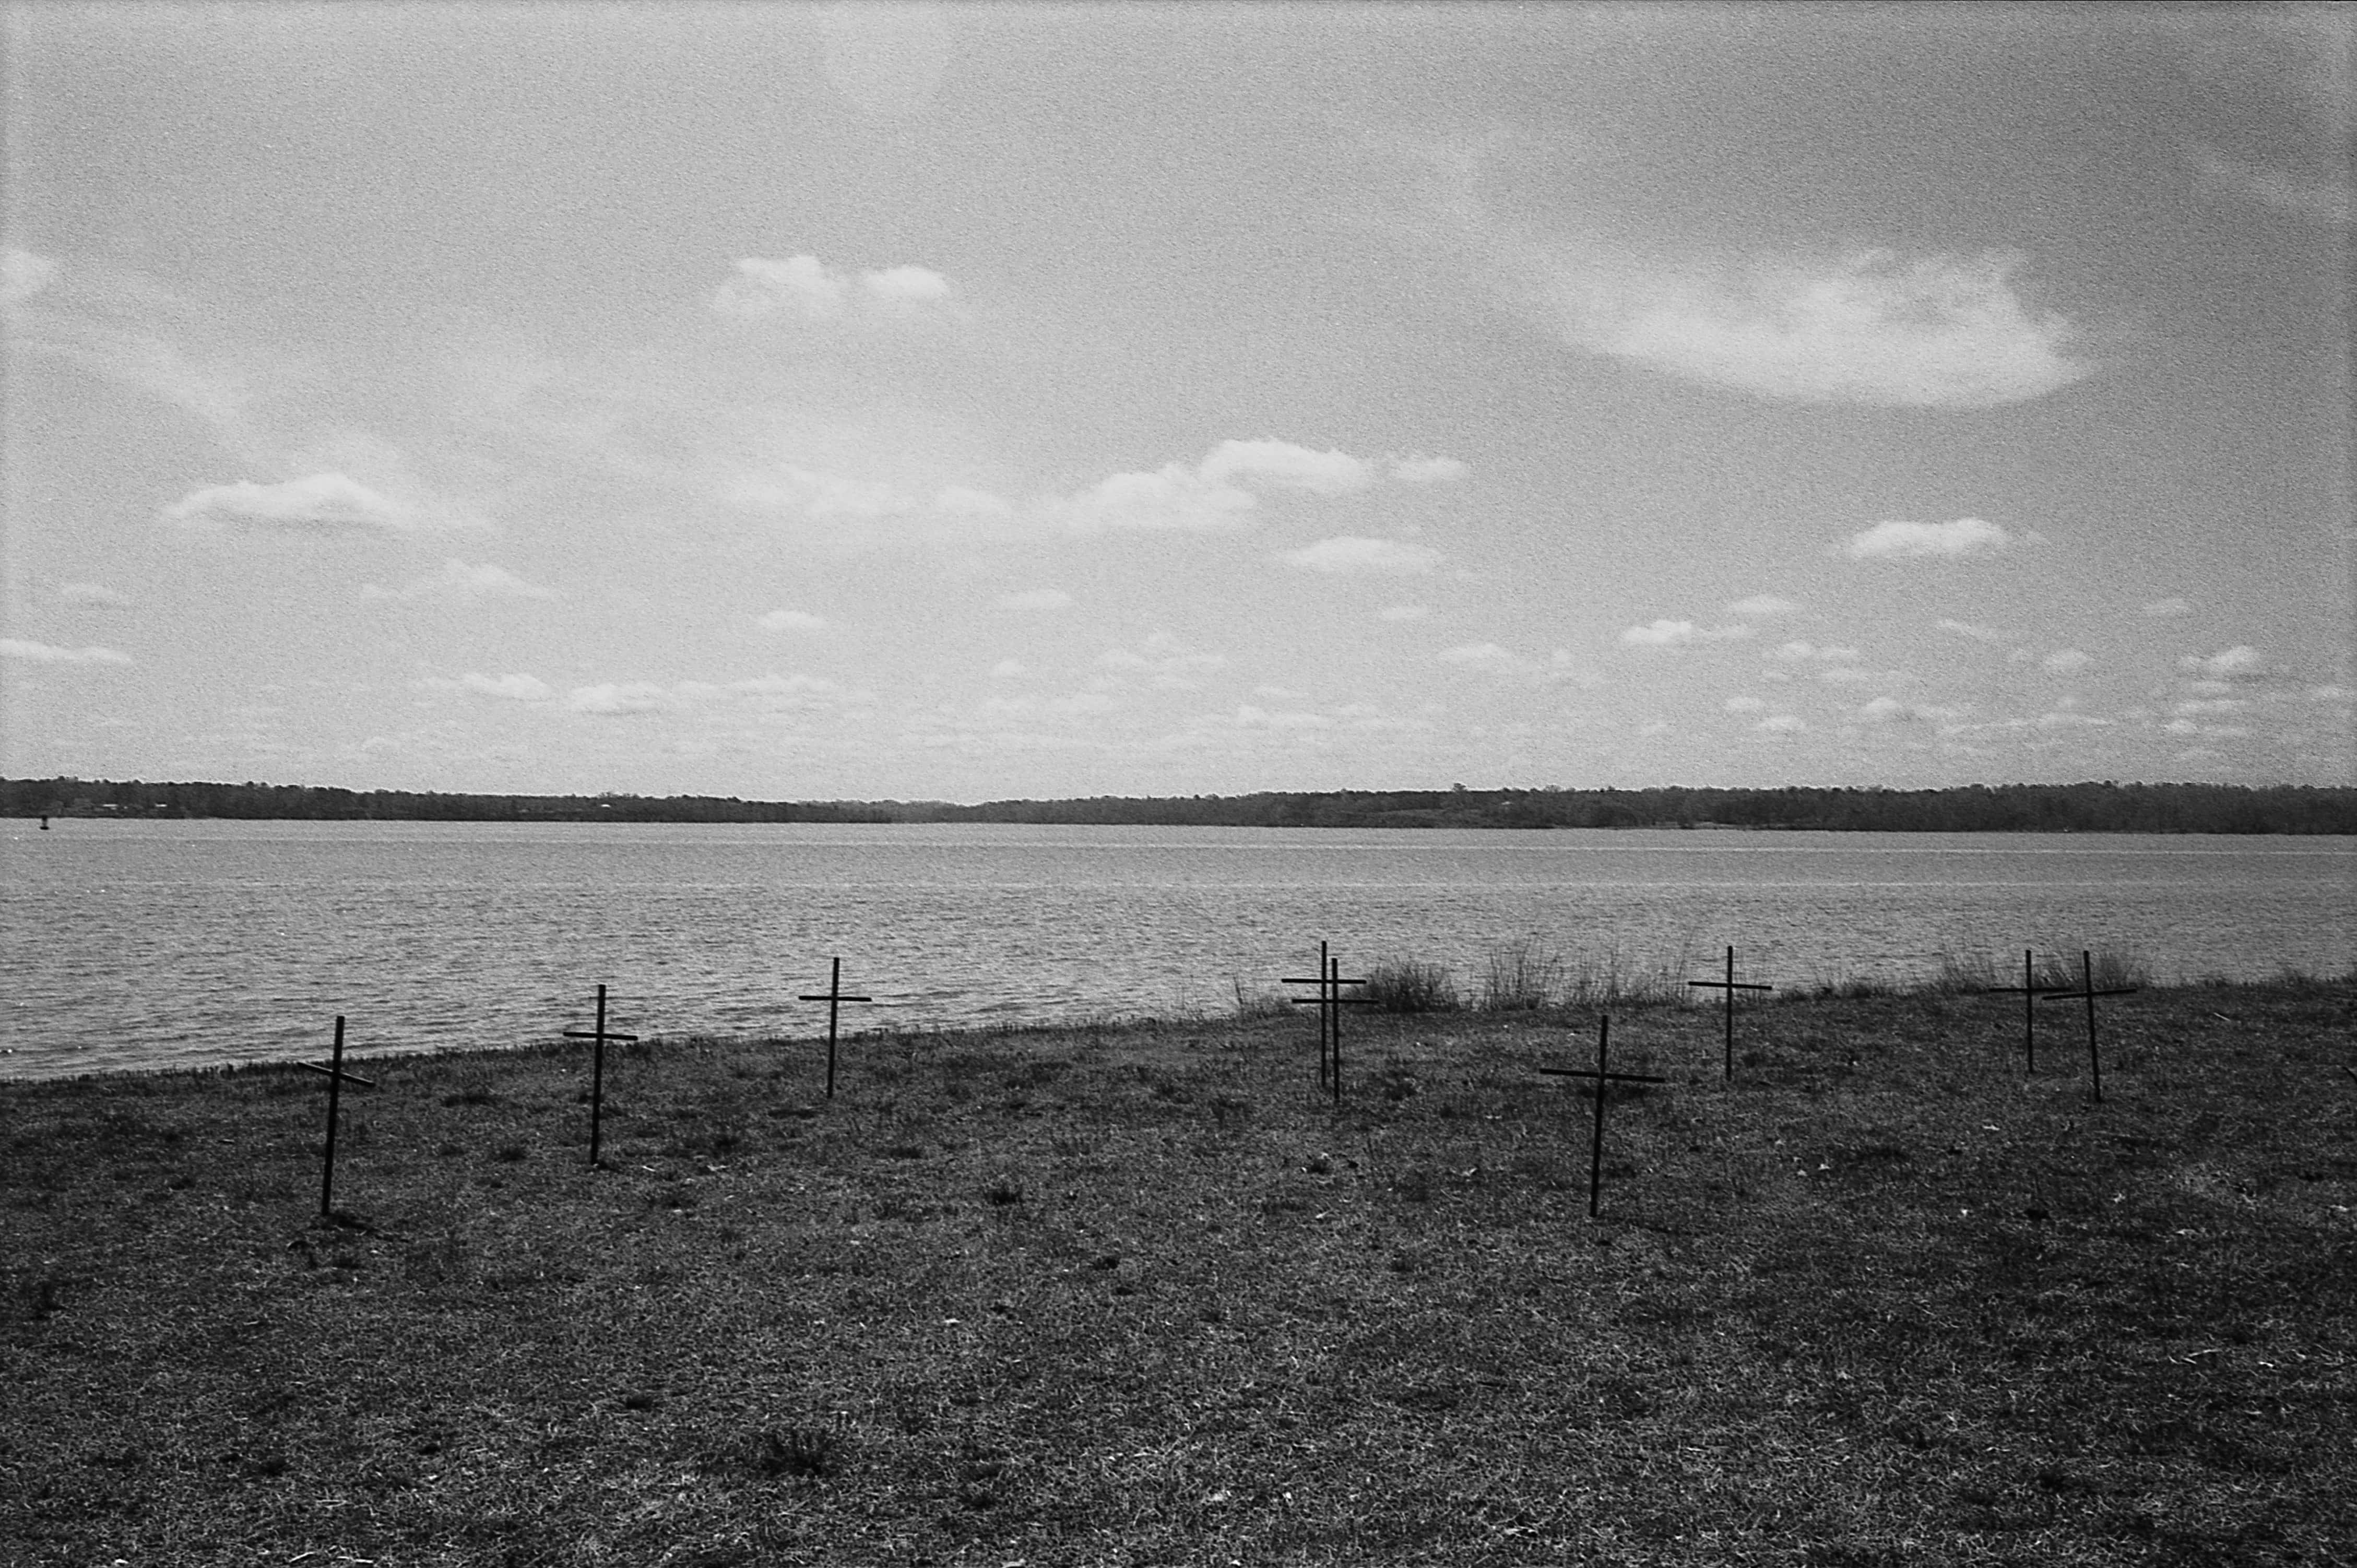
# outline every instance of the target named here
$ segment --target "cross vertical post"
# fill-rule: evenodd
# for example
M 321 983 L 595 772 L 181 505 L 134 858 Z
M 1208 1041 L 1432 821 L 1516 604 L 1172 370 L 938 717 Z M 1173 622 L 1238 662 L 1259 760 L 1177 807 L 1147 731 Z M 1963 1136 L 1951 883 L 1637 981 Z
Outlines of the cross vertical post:
M 829 1005 L 828 1047 L 825 1097 L 831 1101 L 834 1095 L 836 1065 L 839 1005 L 843 1002 L 872 1003 L 873 997 L 843 993 L 840 989 L 841 960 L 838 955 L 832 960 L 830 989 L 826 993 L 802 993 L 797 998 L 803 1001 L 826 1001 Z
M 319 1214 L 324 1218 L 331 1218 L 334 1165 L 339 1114 L 339 1094 L 341 1083 L 348 1080 L 373 1089 L 373 1080 L 343 1071 L 343 1061 L 346 1017 L 340 1015 L 336 1016 L 331 1062 L 327 1068 L 307 1062 L 296 1063 L 305 1069 L 325 1074 L 329 1079 Z
M 1990 987 L 1990 993 L 2023 993 L 2025 1003 L 2025 1074 L 2035 1076 L 2034 1023 L 2036 1003 L 2039 998 L 2035 979 L 2032 950 L 2024 950 L 2024 983 L 2018 987 Z
M 1332 1097 L 1338 1103 L 1341 1097 L 1340 1039 L 1340 1007 L 1351 1004 L 1372 1004 L 1374 997 L 1345 997 L 1340 993 L 1343 986 L 1364 986 L 1366 980 L 1340 977 L 1339 959 L 1329 956 L 1327 942 L 1320 941 L 1319 974 L 1316 977 L 1284 977 L 1280 983 L 1317 985 L 1318 991 L 1314 997 L 1295 999 L 1296 1004 L 1315 1005 L 1319 1009 L 1320 1085 L 1329 1086 Z
M 2098 990 L 2093 983 L 2091 950 L 2083 950 L 2083 984 L 2077 991 L 2047 992 L 2038 998 L 2041 1001 L 2084 998 L 2093 1098 L 2099 1104 L 2102 1100 L 2100 1060 L 2097 1047 L 2095 998 L 2136 993 L 2139 987 L 2125 987 Z
M 608 1039 L 635 1043 L 639 1036 L 610 1032 L 606 1028 L 608 987 L 601 983 L 597 986 L 596 1005 L 596 1024 L 593 1031 L 565 1031 L 565 1037 L 591 1038 L 595 1043 L 593 1058 L 593 1081 L 591 1094 L 592 1115 L 589 1156 L 589 1164 L 594 1168 L 598 1165 L 602 1118 L 602 1083 L 605 1046 Z
M 1542 1075 L 1589 1079 L 1592 1082 L 1594 1103 L 1592 1129 L 1588 1213 L 1591 1220 L 1598 1217 L 1600 1201 L 1601 1154 L 1604 1139 L 1605 1104 L 1609 1085 L 1615 1082 L 1658 1083 L 1668 1081 L 1663 1077 L 1609 1071 L 1609 1015 L 1600 1015 L 1595 1069 L 1538 1068 Z
M 1735 949 L 1730 944 L 1726 950 L 1726 977 L 1724 981 L 1688 981 L 1689 987 L 1721 990 L 1725 993 L 1724 1078 L 1731 1081 L 1736 992 L 1740 991 L 1773 991 L 1772 985 L 1755 983 L 1738 983 L 1735 979 Z

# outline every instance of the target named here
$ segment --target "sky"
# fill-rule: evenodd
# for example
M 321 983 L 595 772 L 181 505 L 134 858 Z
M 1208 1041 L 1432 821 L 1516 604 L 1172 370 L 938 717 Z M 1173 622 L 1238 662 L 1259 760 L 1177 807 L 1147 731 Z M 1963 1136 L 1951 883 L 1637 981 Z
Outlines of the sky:
M 0 553 L 0 773 L 434 789 L 944 800 L 1352 789 L 1956 784 L 2094 779 L 2357 784 L 2350 344 L 2352 13 L 2342 7 L 1125 5 L 17 4 L 5 9 L 4 553 Z

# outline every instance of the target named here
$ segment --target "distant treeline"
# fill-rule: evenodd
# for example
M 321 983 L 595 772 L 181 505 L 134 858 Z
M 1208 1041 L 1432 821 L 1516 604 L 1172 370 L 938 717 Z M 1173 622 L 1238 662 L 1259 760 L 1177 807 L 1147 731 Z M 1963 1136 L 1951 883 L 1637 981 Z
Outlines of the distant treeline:
M 899 820 L 891 810 L 854 802 L 765 802 L 699 796 L 642 797 L 630 795 L 557 796 L 372 790 L 264 784 L 116 782 L 53 778 L 46 780 L 0 779 L 0 816 L 190 817 L 305 820 L 698 822 L 886 822 Z
M 2069 832 L 2357 834 L 2357 789 L 2172 783 L 1974 786 L 1932 789 L 1451 789 L 1441 791 L 1265 792 L 1247 795 L 993 801 L 974 806 L 901 801 L 767 802 L 699 796 L 543 796 L 348 789 L 257 784 L 113 782 L 56 779 L 0 781 L 0 814 L 342 820 L 741 822 L 831 822 L 873 823 L 922 822 L 1296 827 L 1620 828 L 1653 827 L 1906 832 Z

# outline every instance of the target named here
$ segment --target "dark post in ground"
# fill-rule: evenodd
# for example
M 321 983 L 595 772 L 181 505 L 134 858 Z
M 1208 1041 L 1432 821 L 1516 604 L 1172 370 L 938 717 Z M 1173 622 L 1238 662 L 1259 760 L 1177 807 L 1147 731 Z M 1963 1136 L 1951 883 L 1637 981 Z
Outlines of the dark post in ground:
M 637 1036 L 609 1032 L 606 1027 L 607 1005 L 607 986 L 601 983 L 597 988 L 595 1027 L 593 1031 L 565 1031 L 565 1037 L 589 1038 L 595 1041 L 591 1098 L 592 1118 L 589 1155 L 589 1164 L 594 1168 L 598 1165 L 602 1118 L 602 1082 L 605 1045 L 609 1040 L 636 1043 Z
M 2025 1004 L 2025 1074 L 2034 1075 L 2035 1068 L 2034 1033 L 2036 1003 L 2039 998 L 2039 989 L 2035 983 L 2033 956 L 2030 950 L 2024 950 L 2024 982 L 2019 987 L 1988 987 L 1989 993 L 2022 993 Z
M 1296 1004 L 1317 1005 L 1320 1011 L 1319 1079 L 1321 1086 L 1330 1085 L 1331 1096 L 1339 1102 L 1341 1093 L 1340 1008 L 1349 1004 L 1371 1004 L 1375 999 L 1368 997 L 1345 997 L 1340 993 L 1343 986 L 1364 986 L 1365 979 L 1347 979 L 1340 976 L 1339 960 L 1328 957 L 1327 943 L 1321 941 L 1318 978 L 1283 977 L 1281 984 L 1314 984 L 1319 988 L 1315 997 L 1295 999 Z
M 342 1066 L 346 1020 L 344 1015 L 336 1015 L 331 1063 L 325 1067 L 307 1062 L 296 1064 L 307 1069 L 327 1075 L 329 1080 L 319 1214 L 324 1218 L 331 1217 L 334 1166 L 339 1114 L 339 1092 L 342 1082 L 350 1081 L 373 1089 L 374 1080 L 345 1072 Z
M 831 1101 L 834 1095 L 836 1063 L 839 1004 L 845 1002 L 872 1003 L 873 997 L 843 993 L 840 988 L 841 961 L 839 956 L 833 959 L 829 993 L 802 993 L 797 998 L 803 1001 L 826 1001 L 829 1005 L 828 1046 L 825 1097 Z
M 2083 983 L 2079 990 L 2044 993 L 2039 1001 L 2084 998 L 2093 1097 L 2097 1103 L 2102 1101 L 2101 1071 L 2097 1045 L 2095 998 L 2134 994 L 2138 988 L 2129 987 L 2097 990 L 2093 983 L 2091 952 L 2083 949 Z
M 1600 1015 L 1595 1068 L 1588 1069 L 1542 1067 L 1536 1070 L 1543 1074 L 1591 1079 L 1594 1103 L 1588 1203 L 1588 1215 L 1593 1219 L 1598 1216 L 1602 1147 L 1604 1143 L 1605 1110 L 1609 1084 L 1619 1082 L 1659 1084 L 1668 1080 L 1662 1077 L 1614 1072 L 1608 1070 L 1609 1015 Z
M 1738 984 L 1735 979 L 1735 949 L 1731 945 L 1726 949 L 1726 979 L 1722 981 L 1688 981 L 1689 987 L 1723 990 L 1725 996 L 1724 1077 L 1731 1081 L 1736 992 L 1740 991 L 1773 991 L 1773 985 L 1751 983 Z

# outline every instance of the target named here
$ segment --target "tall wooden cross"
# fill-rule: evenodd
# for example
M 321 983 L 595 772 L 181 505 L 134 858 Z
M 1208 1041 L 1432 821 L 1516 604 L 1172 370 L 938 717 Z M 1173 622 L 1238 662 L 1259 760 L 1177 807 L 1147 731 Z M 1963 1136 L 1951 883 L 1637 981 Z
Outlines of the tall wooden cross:
M 1295 999 L 1296 1004 L 1315 1005 L 1319 1008 L 1319 1081 L 1322 1087 L 1329 1085 L 1332 1097 L 1339 1102 L 1341 1096 L 1340 1040 L 1340 1007 L 1351 1004 L 1372 1004 L 1375 998 L 1342 996 L 1341 987 L 1366 985 L 1365 979 L 1347 979 L 1340 976 L 1339 960 L 1328 957 L 1328 943 L 1320 941 L 1319 976 L 1314 979 L 1303 977 L 1283 977 L 1281 984 L 1314 984 L 1319 988 L 1315 997 Z
M 2025 1072 L 2034 1076 L 2035 1067 L 2035 1007 L 2040 990 L 2035 982 L 2033 956 L 2031 950 L 2024 950 L 2024 983 L 2018 987 L 1987 987 L 1988 993 L 2019 993 L 2024 996 L 2025 1042 Z
M 591 1133 L 588 1163 L 593 1168 L 598 1165 L 602 1115 L 602 1083 L 605 1046 L 608 1040 L 636 1043 L 638 1036 L 608 1032 L 606 1027 L 607 1007 L 607 986 L 601 983 L 597 986 L 595 1028 L 591 1031 L 565 1031 L 565 1037 L 594 1039 Z
M 320 1204 L 319 1213 L 325 1219 L 332 1214 L 332 1191 L 337 1137 L 339 1117 L 339 1093 L 342 1083 L 349 1080 L 369 1088 L 376 1087 L 372 1079 L 345 1072 L 342 1068 L 346 1020 L 344 1015 L 336 1015 L 331 1063 L 327 1066 L 307 1062 L 296 1064 L 303 1069 L 326 1075 L 329 1079 Z
M 1536 1070 L 1543 1074 L 1591 1079 L 1594 1103 L 1588 1203 L 1588 1215 L 1593 1219 L 1598 1216 L 1601 1163 L 1608 1085 L 1614 1082 L 1659 1083 L 1669 1081 L 1662 1077 L 1608 1071 L 1609 1015 L 1600 1016 L 1595 1067 L 1592 1070 L 1542 1067 Z
M 1724 981 L 1688 981 L 1689 987 L 1723 990 L 1725 996 L 1725 1023 L 1724 1073 L 1726 1079 L 1731 1080 L 1736 992 L 1740 991 L 1773 991 L 1773 985 L 1751 983 L 1738 983 L 1735 979 L 1735 949 L 1730 945 L 1726 950 L 1726 977 Z
M 802 993 L 797 998 L 803 1001 L 826 1001 L 829 1005 L 828 1047 L 825 1097 L 831 1100 L 834 1094 L 836 1065 L 839 1004 L 845 1002 L 872 1003 L 873 997 L 843 993 L 840 989 L 841 961 L 839 956 L 833 959 L 829 993 Z
M 2091 952 L 2083 949 L 2083 983 L 2079 990 L 2048 992 L 2039 997 L 2040 1001 L 2084 998 L 2086 1005 L 2085 1014 L 2093 1092 L 2093 1099 L 2099 1103 L 2102 1100 L 2100 1063 L 2097 1048 L 2095 998 L 2132 994 L 2139 988 L 2126 987 L 2098 990 L 2093 983 Z

